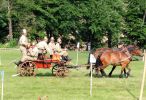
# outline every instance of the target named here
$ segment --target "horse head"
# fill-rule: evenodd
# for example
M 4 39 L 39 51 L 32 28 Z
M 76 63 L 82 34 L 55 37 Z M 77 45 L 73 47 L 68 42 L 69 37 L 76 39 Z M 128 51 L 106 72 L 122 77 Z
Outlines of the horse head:
M 127 45 L 127 49 L 131 55 L 139 56 L 143 56 L 142 50 L 139 49 L 139 47 L 133 45 L 129 45 L 128 47 Z

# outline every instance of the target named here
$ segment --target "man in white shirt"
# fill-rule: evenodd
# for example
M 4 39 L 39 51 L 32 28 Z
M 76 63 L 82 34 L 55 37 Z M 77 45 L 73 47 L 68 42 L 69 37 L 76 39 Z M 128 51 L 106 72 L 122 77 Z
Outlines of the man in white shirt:
M 38 57 L 38 49 L 36 45 L 36 42 L 34 40 L 31 44 L 31 45 L 28 50 L 28 56 L 33 57 L 35 59 L 39 58 Z
M 44 39 L 40 41 L 37 45 L 37 47 L 39 51 L 39 57 L 42 56 L 45 56 L 46 53 L 49 53 L 51 56 L 53 53 L 47 44 L 48 39 L 46 38 L 48 37 L 44 37 Z M 42 57 L 40 58 L 43 59 Z

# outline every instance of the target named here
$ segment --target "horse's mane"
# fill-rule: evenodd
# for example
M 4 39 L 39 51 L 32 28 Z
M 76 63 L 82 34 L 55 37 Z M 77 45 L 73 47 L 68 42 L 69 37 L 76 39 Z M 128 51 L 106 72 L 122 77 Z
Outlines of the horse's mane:
M 136 49 L 138 49 L 138 47 L 134 45 L 129 45 L 125 47 L 128 49 L 129 53 L 130 52 Z

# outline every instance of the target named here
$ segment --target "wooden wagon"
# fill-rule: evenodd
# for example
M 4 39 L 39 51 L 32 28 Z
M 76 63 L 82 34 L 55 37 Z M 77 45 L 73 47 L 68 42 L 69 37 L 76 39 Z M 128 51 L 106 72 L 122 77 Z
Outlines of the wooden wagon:
M 66 76 L 68 74 L 69 70 L 69 69 L 66 64 L 68 62 L 60 60 L 60 56 L 56 55 L 52 55 L 54 56 L 51 58 L 40 60 L 39 59 L 34 61 L 26 61 L 20 64 L 19 65 L 17 71 L 17 73 L 21 76 L 35 76 L 36 74 L 36 70 L 41 68 L 46 69 L 52 69 L 52 75 L 59 76 Z

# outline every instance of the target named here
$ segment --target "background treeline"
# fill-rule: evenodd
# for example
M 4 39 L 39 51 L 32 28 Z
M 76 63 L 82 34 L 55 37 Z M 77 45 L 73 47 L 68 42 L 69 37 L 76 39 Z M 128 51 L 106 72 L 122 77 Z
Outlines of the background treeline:
M 146 0 L 0 0 L 0 44 L 10 43 L 10 45 L 14 46 L 20 36 L 21 29 L 26 28 L 30 34 L 29 35 L 30 39 L 34 39 L 35 34 L 41 35 L 46 33 L 48 37 L 53 36 L 57 37 L 61 35 L 65 42 L 71 41 L 75 43 L 76 41 L 85 42 L 91 42 L 92 47 L 98 47 L 105 46 L 112 47 L 117 46 L 118 43 L 123 42 L 127 44 L 136 44 L 143 48 L 146 48 Z M 72 36 L 76 40 L 69 40 Z

